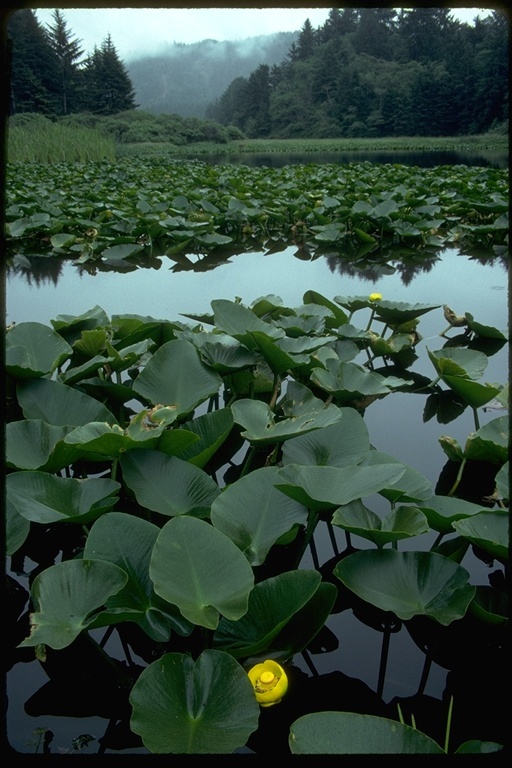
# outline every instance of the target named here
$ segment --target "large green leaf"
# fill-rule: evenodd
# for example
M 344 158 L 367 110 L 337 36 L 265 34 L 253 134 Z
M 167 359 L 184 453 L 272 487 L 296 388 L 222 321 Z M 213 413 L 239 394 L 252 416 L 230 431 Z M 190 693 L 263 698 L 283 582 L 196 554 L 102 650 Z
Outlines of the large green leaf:
M 118 592 L 107 599 L 105 605 L 106 609 L 102 611 L 94 622 L 94 626 L 102 626 L 123 621 L 133 621 L 140 625 L 149 637 L 159 642 L 169 641 L 171 630 L 175 630 L 180 634 L 189 634 L 192 627 L 179 613 L 177 609 L 156 595 L 149 574 L 149 563 L 153 547 L 160 530 L 157 526 L 143 519 L 117 512 L 110 512 L 97 520 L 90 530 L 84 550 L 84 558 L 90 560 L 98 560 L 110 562 L 122 569 L 129 576 L 126 585 Z
M 462 519 L 454 522 L 453 527 L 459 534 L 474 544 L 483 549 L 501 562 L 507 563 L 509 558 L 509 544 L 510 524 L 509 511 L 505 509 L 483 510 L 470 518 Z
M 182 340 L 172 340 L 162 345 L 151 358 L 133 382 L 133 390 L 144 397 L 153 404 L 160 404 L 174 407 L 178 415 L 183 415 L 188 413 L 211 396 L 217 393 L 222 383 L 221 377 L 202 363 L 196 349 L 190 342 Z
M 304 304 L 316 304 L 328 308 L 334 317 L 335 322 L 330 324 L 333 327 L 348 323 L 348 318 L 345 312 L 341 309 L 339 305 L 331 301 L 319 293 L 313 290 L 309 290 L 304 293 L 303 298 Z M 335 301 L 337 300 L 335 296 Z
M 456 497 L 451 497 L 438 495 L 434 495 L 417 505 L 426 516 L 431 528 L 443 534 L 453 533 L 453 523 L 458 520 L 470 517 L 475 515 L 482 511 L 482 506 Z
M 213 639 L 215 648 L 229 652 L 236 658 L 239 658 L 264 654 L 271 645 L 273 640 L 290 620 L 312 597 L 320 585 L 321 577 L 317 571 L 307 570 L 298 570 L 283 573 L 260 582 L 255 586 L 250 595 L 247 613 L 236 622 L 221 618 Z
M 72 355 L 73 349 L 61 336 L 52 329 L 40 323 L 30 322 L 25 322 L 13 326 L 6 335 L 5 366 L 7 373 L 17 378 L 25 378 L 40 377 L 53 371 Z
M 484 384 L 462 377 L 443 374 L 442 379 L 455 393 L 472 407 L 477 408 L 481 407 L 497 396 L 500 392 L 500 388 L 489 384 Z
M 426 516 L 417 507 L 401 506 L 393 509 L 382 519 L 369 509 L 364 506 L 359 498 L 348 504 L 335 510 L 331 523 L 371 541 L 381 547 L 388 543 L 415 536 L 428 532 L 429 528 Z
M 299 503 L 285 496 L 274 487 L 279 471 L 277 467 L 265 467 L 256 470 L 241 478 L 235 483 L 225 489 L 214 501 L 211 508 L 211 518 L 213 525 L 231 539 L 245 555 L 252 566 L 263 564 L 269 550 L 278 539 L 295 525 L 307 523 L 307 509 Z
M 185 423 L 181 431 L 192 434 L 195 438 L 194 442 L 180 453 L 181 458 L 202 469 L 222 445 L 230 433 L 234 423 L 231 408 L 219 408 L 219 409 L 200 416 Z M 160 443 L 158 448 L 162 450 Z
M 10 422 L 6 425 L 6 462 L 7 466 L 25 470 L 38 469 L 50 472 L 56 472 L 70 465 L 82 455 L 81 449 L 66 445 L 63 438 L 74 428 L 70 426 L 62 426 L 53 425 L 39 419 L 26 419 L 18 421 Z
M 427 348 L 428 355 L 437 372 L 444 380 L 446 376 L 451 377 L 459 377 L 467 379 L 476 380 L 482 376 L 488 364 L 488 358 L 484 353 L 474 350 L 456 347 L 445 347 L 444 349 L 432 352 Z
M 381 489 L 379 493 L 390 501 L 394 503 L 398 501 L 402 503 L 409 502 L 419 502 L 430 497 L 432 493 L 432 484 L 425 476 L 413 468 L 403 464 L 404 471 L 399 479 L 390 483 Z M 362 463 L 365 466 L 376 466 L 383 464 L 397 463 L 395 459 L 390 455 L 376 450 L 370 450 L 366 455 Z
M 154 450 L 136 449 L 121 455 L 120 460 L 124 481 L 134 492 L 139 504 L 148 509 L 169 516 L 188 514 L 204 518 L 209 515 L 212 502 L 221 491 L 212 478 L 199 468 L 175 456 L 170 456 Z
M 348 466 L 344 467 L 288 465 L 280 469 L 276 477 L 276 487 L 285 494 L 295 499 L 305 506 L 316 511 L 329 510 L 348 503 L 356 499 L 376 493 L 399 479 L 405 470 L 404 466 L 397 463 L 389 463 L 373 467 L 357 466 Z
M 20 643 L 20 647 L 34 646 L 45 644 L 57 650 L 64 648 L 71 644 L 76 637 L 93 622 L 97 611 L 107 601 L 110 596 L 118 592 L 127 582 L 127 574 L 119 567 L 109 562 L 77 559 L 62 562 L 50 567 L 41 573 L 34 579 L 31 589 L 34 611 L 30 616 L 31 627 L 30 636 Z
M 184 617 L 193 623 L 212 629 L 217 627 L 220 614 L 235 621 L 246 613 L 249 595 L 254 585 L 254 574 L 246 558 L 229 538 L 206 522 L 192 517 L 183 516 L 171 519 L 160 531 L 154 547 L 150 563 L 150 574 L 156 593 L 169 602 L 177 605 Z
M 145 746 L 153 753 L 178 754 L 232 754 L 236 749 L 245 745 L 251 733 L 258 727 L 259 707 L 247 674 L 234 658 L 225 652 L 205 649 L 196 661 L 186 654 L 168 653 L 151 664 L 143 671 L 130 692 L 130 703 L 133 709 L 130 724 L 133 732 L 140 735 Z
M 266 361 L 270 368 L 274 373 L 281 374 L 287 371 L 295 368 L 309 360 L 309 356 L 299 353 L 294 356 L 284 349 L 266 334 L 259 331 L 253 331 L 251 335 L 255 343 L 257 348 Z
M 341 416 L 337 407 L 333 405 L 325 406 L 323 410 L 307 413 L 303 413 L 295 417 L 277 421 L 273 412 L 265 402 L 247 399 L 240 399 L 231 405 L 234 421 L 244 428 L 242 436 L 253 444 L 261 445 L 282 442 L 292 437 L 309 432 L 316 429 L 327 426 L 339 420 Z
M 337 467 L 358 464 L 368 452 L 370 445 L 368 430 L 362 416 L 353 408 L 344 407 L 340 408 L 341 420 L 333 424 L 287 441 L 283 446 L 282 455 L 283 464 L 304 464 L 336 466 Z
M 445 754 L 443 749 L 432 739 L 416 729 L 390 719 L 350 712 L 325 712 L 313 712 L 303 716 L 293 722 L 290 729 L 289 744 L 292 754 L 392 754 Z
M 7 497 L 5 507 L 5 521 L 6 555 L 10 556 L 17 552 L 26 540 L 30 531 L 30 522 L 19 514 L 11 501 Z
M 26 419 L 40 419 L 54 425 L 64 425 L 81 426 L 93 421 L 104 422 L 111 424 L 117 423 L 117 419 L 102 403 L 72 387 L 47 379 L 38 379 L 19 384 L 17 388 L 18 401 Z
M 376 397 L 387 395 L 393 390 L 394 383 L 382 375 L 367 370 L 361 366 L 351 362 L 344 362 L 331 358 L 325 361 L 325 368 L 315 368 L 311 375 L 312 382 L 322 389 L 334 395 L 338 402 L 345 403 L 371 396 Z M 400 385 L 406 383 L 401 380 L 396 380 Z
M 503 416 L 492 420 L 470 435 L 467 440 L 464 451 L 464 458 L 473 460 L 502 464 L 507 462 L 509 455 L 509 417 Z
M 376 316 L 383 322 L 389 325 L 400 325 L 409 321 L 417 318 L 435 309 L 439 308 L 440 305 L 430 305 L 417 303 L 415 304 L 410 304 L 402 302 L 393 302 L 385 300 L 371 303 Z
M 117 500 L 117 493 L 121 487 L 119 483 L 109 478 L 92 478 L 82 479 L 57 477 L 46 472 L 34 471 L 11 472 L 6 479 L 7 496 L 18 512 L 29 521 L 45 524 L 57 522 L 70 522 L 84 524 L 92 521 L 113 507 Z
M 251 332 L 258 331 L 271 339 L 277 339 L 285 336 L 285 332 L 281 329 L 271 325 L 262 320 L 251 310 L 238 303 L 225 300 L 213 300 L 211 304 L 214 314 L 214 321 L 217 329 L 226 333 L 241 342 L 250 349 L 255 349 L 257 345 Z
M 380 549 L 355 552 L 336 564 L 333 574 L 347 587 L 361 598 L 380 609 L 394 613 L 403 621 L 418 615 L 429 616 L 445 626 L 463 617 L 475 593 L 475 587 L 468 585 L 469 574 L 465 569 L 442 555 L 430 552 L 401 552 L 391 549 Z

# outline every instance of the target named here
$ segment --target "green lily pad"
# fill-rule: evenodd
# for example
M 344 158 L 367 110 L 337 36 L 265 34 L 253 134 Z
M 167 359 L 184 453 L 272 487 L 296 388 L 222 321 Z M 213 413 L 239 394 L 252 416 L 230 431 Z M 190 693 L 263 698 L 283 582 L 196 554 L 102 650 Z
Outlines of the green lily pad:
M 40 377 L 52 372 L 72 355 L 73 349 L 62 337 L 51 328 L 41 323 L 27 322 L 17 324 L 8 331 L 5 338 L 6 351 L 5 366 L 7 373 L 17 378 L 31 378 Z
M 290 439 L 283 445 L 282 456 L 283 464 L 326 465 L 338 467 L 357 464 L 366 456 L 370 447 L 369 435 L 364 419 L 355 409 L 347 407 L 340 408 L 341 420 L 324 428 Z
M 168 653 L 145 668 L 130 692 L 130 702 L 132 709 L 130 724 L 132 731 L 140 736 L 144 744 L 150 752 L 168 754 L 232 754 L 236 749 L 245 745 L 251 733 L 257 728 L 260 709 L 247 673 L 233 657 L 221 651 L 205 649 L 196 661 L 186 654 Z
M 231 539 L 245 555 L 252 566 L 262 565 L 270 549 L 278 539 L 296 525 L 306 525 L 308 513 L 307 509 L 299 503 L 285 496 L 274 487 L 279 471 L 277 467 L 265 467 L 253 471 L 225 489 L 212 503 L 211 518 L 213 525 Z
M 300 570 L 282 573 L 258 583 L 250 594 L 247 614 L 237 621 L 221 619 L 218 627 L 214 634 L 214 647 L 228 652 L 236 658 L 255 656 L 266 652 L 274 639 L 297 611 L 301 609 L 314 594 L 320 585 L 321 577 L 317 571 Z
M 507 509 L 501 510 L 484 510 L 473 516 L 453 523 L 453 527 L 459 534 L 487 552 L 503 563 L 507 563 L 509 556 L 509 514 Z
M 391 542 L 420 535 L 429 531 L 428 523 L 424 514 L 417 507 L 400 506 L 392 510 L 382 519 L 363 505 L 364 504 L 358 499 L 335 510 L 332 519 L 332 524 L 371 541 L 379 547 Z
M 34 579 L 31 589 L 31 596 L 35 611 L 30 616 L 31 627 L 30 636 L 21 642 L 19 647 L 37 646 L 42 644 L 58 650 L 69 646 L 83 630 L 87 629 L 95 619 L 97 610 L 113 595 L 120 591 L 128 580 L 127 574 L 119 567 L 109 562 L 77 559 L 62 562 L 50 567 L 41 573 Z
M 467 518 L 475 515 L 482 511 L 482 506 L 459 498 L 439 495 L 434 495 L 422 502 L 418 503 L 419 508 L 426 516 L 431 528 L 443 534 L 453 533 L 453 523 L 459 520 Z
M 87 524 L 112 508 L 117 501 L 117 495 L 122 485 L 109 478 L 92 478 L 83 479 L 58 477 L 45 472 L 35 471 L 10 472 L 6 480 L 7 495 L 17 512 L 30 521 L 45 524 L 60 522 Z
M 339 420 L 341 416 L 337 407 L 333 405 L 324 406 L 322 411 L 304 413 L 297 417 L 276 421 L 274 413 L 266 403 L 259 401 L 247 399 L 241 399 L 233 403 L 231 407 L 233 414 L 234 421 L 245 428 L 241 435 L 251 443 L 261 445 L 282 442 L 293 437 L 327 426 Z
M 298 501 L 305 506 L 316 511 L 329 510 L 365 496 L 370 496 L 399 479 L 405 470 L 401 464 L 393 463 L 374 466 L 347 466 L 343 467 L 287 465 L 280 469 L 277 476 L 276 487 L 285 494 Z
M 137 449 L 122 454 L 120 460 L 124 481 L 133 491 L 141 506 L 167 516 L 182 515 L 186 514 L 201 517 L 209 517 L 211 504 L 220 493 L 220 489 L 213 479 L 201 469 L 186 461 L 174 456 L 168 456 L 156 450 Z
M 429 616 L 445 626 L 464 616 L 476 590 L 468 583 L 469 575 L 466 570 L 448 558 L 432 552 L 401 552 L 391 549 L 380 549 L 357 552 L 349 555 L 337 564 L 333 573 L 348 588 L 365 601 L 385 611 L 390 611 L 404 621 L 418 615 Z
M 290 726 L 289 745 L 292 754 L 373 754 L 445 754 L 443 749 L 432 739 L 414 728 L 386 718 L 349 712 L 332 712 L 326 711 L 310 713 L 299 718 Z
M 222 383 L 220 376 L 201 362 L 198 352 L 191 343 L 183 340 L 175 340 L 164 343 L 154 354 L 133 382 L 133 391 L 145 397 L 151 404 L 160 404 L 173 407 L 179 415 L 187 414 L 211 396 L 217 393 Z
M 179 608 L 183 616 L 193 623 L 211 629 L 216 629 L 221 615 L 234 620 L 241 618 L 247 611 L 249 595 L 254 585 L 254 577 L 252 569 L 244 555 L 230 539 L 207 522 L 193 517 L 181 516 L 172 519 L 164 525 L 158 536 L 152 552 L 149 571 L 156 593 Z
M 177 608 L 156 595 L 149 574 L 149 563 L 153 547 L 160 530 L 158 526 L 137 517 L 118 512 L 110 512 L 98 519 L 91 528 L 84 549 L 84 558 L 90 560 L 99 560 L 112 563 L 122 569 L 129 576 L 126 585 L 118 592 L 107 599 L 105 603 L 105 608 L 97 617 L 91 626 L 105 626 L 125 621 L 132 621 L 138 624 L 148 636 L 159 642 L 168 642 L 172 630 L 182 635 L 189 635 L 193 626 L 182 617 Z

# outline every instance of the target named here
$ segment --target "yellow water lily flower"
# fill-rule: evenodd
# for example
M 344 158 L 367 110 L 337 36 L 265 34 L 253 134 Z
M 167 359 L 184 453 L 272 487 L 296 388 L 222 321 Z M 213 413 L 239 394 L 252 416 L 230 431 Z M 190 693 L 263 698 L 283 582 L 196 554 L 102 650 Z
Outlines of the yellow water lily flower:
M 369 295 L 369 300 L 372 301 L 378 301 L 382 300 L 382 294 L 376 292 Z
M 276 662 L 272 660 L 267 660 L 262 663 L 257 664 L 248 671 L 249 678 L 253 686 L 258 703 L 263 707 L 267 707 L 279 703 L 286 692 L 288 688 L 288 681 L 287 676 L 283 668 Z

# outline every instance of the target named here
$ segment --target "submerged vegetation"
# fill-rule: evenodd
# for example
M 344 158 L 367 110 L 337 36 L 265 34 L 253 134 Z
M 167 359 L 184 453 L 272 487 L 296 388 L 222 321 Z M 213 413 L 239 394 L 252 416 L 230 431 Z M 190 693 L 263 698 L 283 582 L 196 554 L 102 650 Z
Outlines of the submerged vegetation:
M 80 316 L 57 316 L 49 326 L 28 322 L 12 326 L 6 334 L 7 404 L 7 551 L 20 582 L 7 577 L 17 610 L 14 654 L 34 653 L 50 677 L 38 706 L 58 693 L 58 712 L 100 712 L 110 723 L 98 749 L 144 746 L 153 753 L 231 753 L 246 746 L 258 754 L 361 752 L 494 752 L 503 746 L 487 727 L 468 729 L 457 710 L 461 688 L 449 685 L 450 707 L 441 706 L 433 730 L 406 724 L 401 710 L 407 699 L 385 705 L 382 698 L 389 636 L 403 627 L 426 656 L 418 706 L 432 660 L 459 671 L 461 638 L 474 667 L 498 671 L 503 660 L 507 613 L 504 569 L 508 562 L 508 420 L 502 415 L 480 424 L 482 408 L 507 405 L 507 386 L 483 380 L 488 360 L 508 343 L 504 333 L 468 313 L 447 325 L 440 305 L 389 302 L 379 295 L 325 297 L 311 289 L 297 306 L 284 306 L 277 295 L 264 296 L 245 306 L 242 301 L 212 300 L 211 312 L 177 321 L 128 314 L 109 317 L 99 305 Z M 424 417 L 447 425 L 467 409 L 474 414 L 474 429 L 463 446 L 448 436 L 439 441 L 454 470 L 445 489 L 434 488 L 418 467 L 405 464 L 374 445 L 363 415 L 375 400 L 418 394 L 424 402 Z M 363 702 L 355 680 L 347 677 L 337 694 L 337 706 L 327 706 L 319 675 L 302 676 L 293 661 L 300 654 L 307 661 L 331 614 L 349 609 L 384 636 L 377 692 Z M 344 530 L 347 547 L 321 566 L 314 543 L 321 530 Z M 439 311 L 439 341 L 421 345 L 421 317 Z M 472 502 L 460 494 L 466 473 L 479 474 L 488 478 Z M 493 567 L 486 584 L 472 575 L 475 558 Z M 432 372 L 430 376 L 413 371 L 420 354 Z M 109 646 L 113 634 L 119 637 L 125 660 Z M 383 516 L 374 511 L 377 497 L 388 507 Z M 477 716 L 490 704 L 481 699 Z

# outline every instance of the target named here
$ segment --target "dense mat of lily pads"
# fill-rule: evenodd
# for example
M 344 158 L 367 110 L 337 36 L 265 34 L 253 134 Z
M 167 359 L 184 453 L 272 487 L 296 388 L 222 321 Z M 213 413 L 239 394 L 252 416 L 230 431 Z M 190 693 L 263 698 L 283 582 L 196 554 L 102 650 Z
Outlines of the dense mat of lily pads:
M 311 249 L 343 249 L 343 254 L 364 255 L 411 246 L 435 251 L 449 245 L 503 250 L 508 238 L 508 170 L 457 165 L 426 169 L 395 164 L 354 163 L 345 165 L 313 164 L 286 166 L 282 168 L 254 168 L 189 161 L 134 158 L 83 164 L 59 164 L 13 163 L 8 165 L 6 218 L 9 254 L 31 254 L 43 251 L 82 262 L 93 260 L 114 261 L 144 255 L 173 255 L 184 252 L 203 253 L 219 247 L 250 242 L 256 247 L 269 247 L 276 241 L 307 243 Z
M 273 294 L 248 304 L 213 300 L 210 313 L 173 321 L 127 314 L 109 317 L 98 305 L 81 316 L 58 316 L 50 325 L 28 322 L 12 326 L 6 335 L 7 405 L 7 553 L 30 581 L 24 613 L 27 630 L 18 648 L 33 651 L 44 667 L 78 646 L 82 663 L 111 683 L 129 730 L 154 753 L 230 753 L 248 744 L 257 751 L 263 707 L 285 707 L 290 664 L 316 638 L 339 600 L 358 602 L 407 627 L 415 618 L 445 628 L 469 616 L 486 626 L 504 626 L 507 621 L 506 591 L 498 578 L 490 584 L 474 583 L 467 568 L 474 546 L 501 570 L 508 562 L 508 420 L 500 415 L 480 427 L 478 410 L 492 402 L 507 405 L 507 386 L 483 380 L 488 358 L 508 343 L 505 334 L 466 313 L 456 344 L 442 336 L 427 351 L 433 377 L 414 373 L 421 316 L 438 311 L 441 334 L 447 322 L 441 306 L 384 301 L 380 295 L 327 298 L 309 290 L 298 307 L 287 307 Z M 430 481 L 416 469 L 373 447 L 364 416 L 366 407 L 398 392 L 424 394 L 424 417 L 448 424 L 467 408 L 474 413 L 475 428 L 463 446 L 447 435 L 438 446 L 459 468 L 447 495 L 437 495 Z M 290 752 L 445 752 L 448 748 L 400 719 L 339 711 L 308 711 L 288 724 Z M 320 527 L 344 529 L 349 545 L 327 576 L 302 562 Z M 479 505 L 457 497 L 467 464 L 476 461 L 492 468 L 493 494 Z M 131 645 L 146 664 L 109 660 L 96 635 L 100 628 L 118 632 L 125 650 Z M 500 744 L 482 743 L 477 732 L 470 744 L 450 744 L 451 751 L 496 751 Z M 384 517 L 372 510 L 369 499 L 377 494 L 390 506 Z M 137 190 L 124 178 L 122 187 L 143 205 Z M 73 698 L 80 675 L 75 668 Z M 367 546 L 354 547 L 352 535 Z

